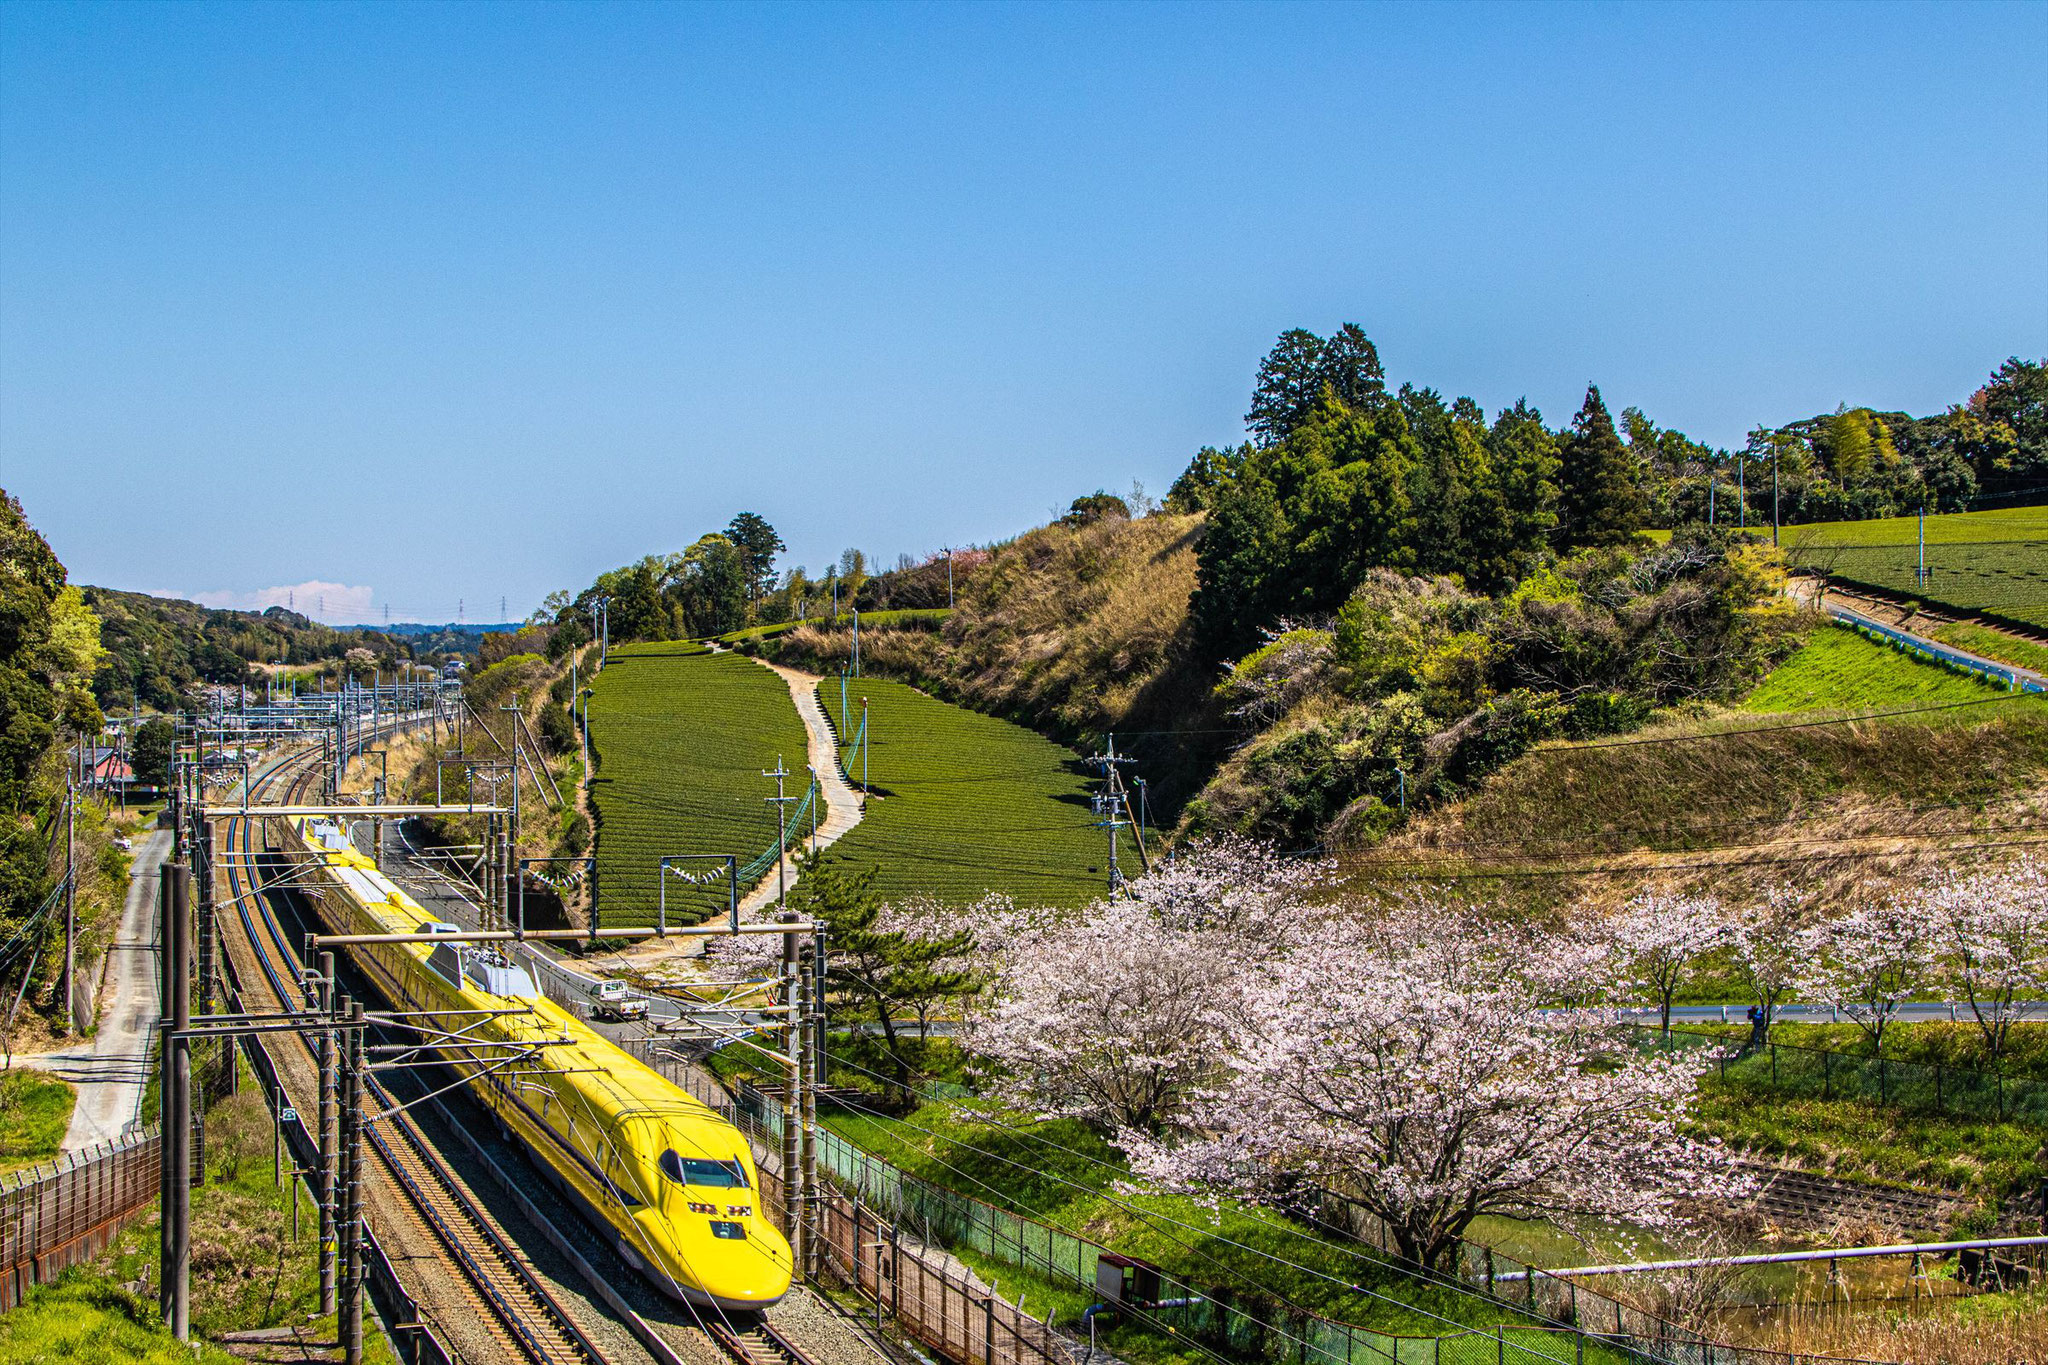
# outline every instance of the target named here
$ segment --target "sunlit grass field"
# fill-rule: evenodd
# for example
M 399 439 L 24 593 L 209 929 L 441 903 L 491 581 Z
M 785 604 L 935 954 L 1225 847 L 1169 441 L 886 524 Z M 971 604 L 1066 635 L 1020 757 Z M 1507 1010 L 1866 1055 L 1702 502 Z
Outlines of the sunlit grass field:
M 1098 784 L 1078 754 L 1017 725 L 939 701 L 906 684 L 871 678 L 849 679 L 843 708 L 840 680 L 831 677 L 818 685 L 819 702 L 839 734 L 849 778 L 858 786 L 866 772 L 873 792 L 861 823 L 827 852 L 829 860 L 879 868 L 878 886 L 889 897 L 929 896 L 950 903 L 972 901 L 987 892 L 1005 893 L 1024 903 L 1077 904 L 1105 892 L 1109 837 L 1089 804 Z M 867 702 L 870 752 L 863 756 L 846 748 L 860 727 L 862 698 Z M 1123 832 L 1120 864 L 1127 876 L 1137 876 L 1140 861 L 1127 831 Z
M 597 818 L 597 891 L 601 925 L 651 924 L 657 914 L 660 858 L 680 854 L 732 854 L 743 863 L 771 847 L 776 837 L 775 782 L 761 774 L 781 761 L 791 773 L 784 790 L 797 797 L 805 792 L 806 733 L 783 680 L 767 669 L 734 653 L 711 654 L 701 645 L 675 643 L 616 647 L 595 682 L 589 720 L 596 770 L 591 789 Z M 693 922 L 725 907 L 725 886 L 694 887 L 671 878 L 667 899 L 670 916 Z

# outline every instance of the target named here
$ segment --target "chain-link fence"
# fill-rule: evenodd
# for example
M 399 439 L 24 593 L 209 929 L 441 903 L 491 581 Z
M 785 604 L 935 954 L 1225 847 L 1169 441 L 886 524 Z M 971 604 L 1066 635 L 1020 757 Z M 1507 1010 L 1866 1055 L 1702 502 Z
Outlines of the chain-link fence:
M 135 1218 L 157 1202 L 161 1186 L 161 1146 L 155 1124 L 132 1136 L 95 1146 L 0 1177 L 0 1312 L 17 1306 L 30 1287 L 49 1281 L 64 1269 L 94 1259 Z M 193 1076 L 194 1184 L 203 1179 L 204 1114 L 207 1107 L 235 1090 L 236 1070 L 233 1048 L 218 1044 L 198 1050 Z
M 1668 1036 L 1656 1031 L 1646 1033 L 1649 1045 L 1711 1051 L 1718 1076 L 1728 1084 L 1796 1098 L 1867 1100 L 1902 1109 L 1991 1122 L 2014 1121 L 2048 1126 L 2048 1083 L 1945 1065 L 1866 1056 L 1773 1041 L 1752 1049 L 1746 1039 L 1675 1027 Z
M 1681 1365 L 1818 1365 L 1844 1359 L 1728 1345 L 1479 1243 L 1461 1241 L 1452 1270 L 1440 1272 L 1401 1262 L 1388 1226 L 1353 1201 L 1324 1191 L 1309 1216 L 1327 1231 L 1376 1249 L 1404 1273 L 1467 1301 L 1474 1316 L 1509 1318 L 1483 1327 L 1445 1318 L 1439 1335 L 1388 1333 L 1320 1317 L 1261 1295 L 1243 1294 L 1165 1276 L 1147 1298 L 1159 1307 L 1122 1308 L 1123 1318 L 1229 1359 L 1291 1361 L 1303 1365 L 1538 1365 L 1542 1362 L 1649 1361 Z M 880 1242 L 898 1248 L 906 1228 L 914 1241 L 967 1250 L 1026 1271 L 1058 1287 L 1094 1295 L 1107 1247 L 922 1180 L 820 1128 L 815 1135 L 818 1165 L 840 1190 L 820 1201 L 843 1224 L 827 1235 L 840 1276 L 852 1282 L 856 1243 L 868 1254 Z M 629 1049 L 772 1151 L 781 1150 L 782 1099 L 741 1081 L 729 1093 L 657 1040 L 640 1040 Z M 912 1300 L 939 1323 L 953 1325 L 956 1314 Z M 1430 1317 L 1428 1311 L 1389 1297 L 1389 1306 Z M 861 1269 L 863 1291 L 874 1294 L 874 1271 Z M 934 1282 L 960 1274 L 926 1265 Z M 968 1285 L 959 1292 L 972 1302 L 980 1291 Z M 943 1352 L 945 1341 L 923 1338 Z M 979 1353 L 952 1359 L 979 1362 Z

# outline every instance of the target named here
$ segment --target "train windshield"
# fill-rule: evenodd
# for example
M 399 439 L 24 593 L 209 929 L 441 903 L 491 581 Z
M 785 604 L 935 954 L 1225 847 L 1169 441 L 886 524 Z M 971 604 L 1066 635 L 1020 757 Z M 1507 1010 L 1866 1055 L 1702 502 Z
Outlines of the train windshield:
M 721 1161 L 680 1157 L 674 1150 L 666 1150 L 658 1162 L 664 1175 L 680 1184 L 710 1188 L 747 1188 L 749 1184 L 744 1166 L 739 1160 Z

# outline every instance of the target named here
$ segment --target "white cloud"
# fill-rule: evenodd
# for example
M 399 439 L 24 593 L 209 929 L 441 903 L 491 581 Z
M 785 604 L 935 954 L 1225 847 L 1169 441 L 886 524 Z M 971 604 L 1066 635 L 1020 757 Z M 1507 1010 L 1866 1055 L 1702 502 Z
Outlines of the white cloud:
M 191 594 L 190 599 L 210 608 L 260 611 L 271 606 L 286 606 L 318 621 L 335 624 L 353 624 L 373 621 L 374 588 L 367 586 L 357 586 L 311 579 L 300 584 L 267 587 L 250 591 L 211 591 Z

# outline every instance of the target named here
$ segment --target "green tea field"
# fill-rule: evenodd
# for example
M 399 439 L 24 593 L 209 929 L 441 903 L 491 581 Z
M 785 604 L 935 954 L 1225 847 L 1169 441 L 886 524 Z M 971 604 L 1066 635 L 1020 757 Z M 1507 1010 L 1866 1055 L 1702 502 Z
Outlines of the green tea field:
M 860 697 L 867 698 L 872 749 L 866 764 L 873 793 L 863 822 L 831 848 L 827 858 L 880 869 L 879 886 L 891 897 L 926 895 L 951 903 L 970 901 L 987 892 L 1006 893 L 1025 903 L 1078 904 L 1102 893 L 1106 886 L 1107 832 L 1096 827 L 1089 796 L 1097 785 L 1076 754 L 1024 728 L 939 701 L 901 683 L 865 678 L 851 681 L 845 742 L 860 725 Z M 818 685 L 819 702 L 836 728 L 840 725 L 840 685 L 836 677 Z M 1128 876 L 1140 869 L 1125 832 L 1121 863 Z M 849 776 L 858 787 L 863 767 L 857 755 L 849 762 Z
M 1793 565 L 1823 571 L 1837 580 L 1964 611 L 1988 613 L 2021 624 L 2048 628 L 2048 508 L 2037 507 L 1932 516 L 1926 519 L 1926 583 L 1915 583 L 1920 559 L 1917 517 L 1784 527 L 1780 538 Z
M 606 926 L 653 922 L 657 908 L 659 859 L 666 855 L 728 853 L 747 861 L 774 842 L 773 781 L 760 775 L 780 758 L 793 773 L 787 789 L 799 797 L 804 791 L 805 730 L 781 678 L 737 654 L 713 654 L 700 645 L 671 643 L 617 647 L 596 680 L 589 717 L 597 769 L 591 788 L 596 809 L 599 917 Z M 694 921 L 724 908 L 724 886 L 696 888 L 671 878 L 667 900 L 671 917 Z

